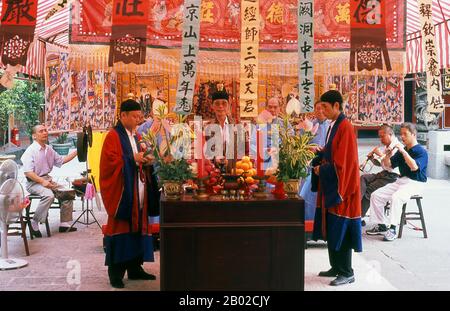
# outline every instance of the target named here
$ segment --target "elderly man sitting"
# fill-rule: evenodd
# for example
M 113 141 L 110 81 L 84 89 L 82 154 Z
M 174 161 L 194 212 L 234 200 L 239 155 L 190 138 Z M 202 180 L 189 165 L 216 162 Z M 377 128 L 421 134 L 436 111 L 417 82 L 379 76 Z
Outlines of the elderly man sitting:
M 55 198 L 55 194 L 56 190 L 62 187 L 54 182 L 49 174 L 55 166 L 59 167 L 75 158 L 77 151 L 71 153 L 65 157 L 63 157 L 55 152 L 52 147 L 47 144 L 48 136 L 48 131 L 45 125 L 36 125 L 32 130 L 32 136 L 34 141 L 26 150 L 21 158 L 24 173 L 27 179 L 26 188 L 30 194 L 42 196 L 31 223 L 32 227 L 32 234 L 36 237 L 42 237 L 39 227 L 39 223 L 45 222 L 49 209 Z M 73 207 L 73 200 L 64 200 L 61 202 L 60 221 L 59 232 L 76 231 L 77 229 L 71 226 Z
M 378 132 L 381 144 L 385 147 L 382 149 L 375 147 L 368 155 L 368 157 L 374 164 L 383 168 L 381 172 L 374 174 L 365 174 L 360 177 L 362 216 L 365 217 L 370 205 L 370 198 L 372 193 L 378 189 L 388 184 L 396 181 L 399 175 L 393 168 L 384 166 L 382 162 L 376 162 L 374 156 L 375 154 L 381 159 L 385 157 L 389 152 L 390 156 L 395 154 L 397 150 L 396 147 L 399 142 L 394 133 L 393 129 L 388 125 L 382 125 Z M 362 224 L 364 227 L 365 223 L 363 220 Z

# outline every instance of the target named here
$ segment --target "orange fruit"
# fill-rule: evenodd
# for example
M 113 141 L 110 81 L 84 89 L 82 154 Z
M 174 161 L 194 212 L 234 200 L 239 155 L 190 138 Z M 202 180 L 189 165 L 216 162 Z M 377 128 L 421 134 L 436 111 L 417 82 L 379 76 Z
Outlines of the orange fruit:
M 253 168 L 249 171 L 251 172 L 251 176 L 255 176 L 257 173 L 256 169 Z
M 250 167 L 249 163 L 242 163 L 240 167 L 240 168 L 244 170 L 244 172 L 248 171 L 250 168 Z
M 254 168 L 253 167 L 253 163 L 252 162 L 248 162 L 249 168 L 250 169 Z
M 251 177 L 250 176 L 246 178 L 245 181 L 247 184 L 252 184 L 256 181 Z
M 243 174 L 244 172 L 244 170 L 240 168 L 236 169 L 236 174 L 239 175 Z
M 242 158 L 242 162 L 246 163 L 250 163 L 250 157 L 249 156 L 245 156 Z
M 241 169 L 242 167 L 242 161 L 237 161 L 236 163 L 236 167 L 237 169 Z

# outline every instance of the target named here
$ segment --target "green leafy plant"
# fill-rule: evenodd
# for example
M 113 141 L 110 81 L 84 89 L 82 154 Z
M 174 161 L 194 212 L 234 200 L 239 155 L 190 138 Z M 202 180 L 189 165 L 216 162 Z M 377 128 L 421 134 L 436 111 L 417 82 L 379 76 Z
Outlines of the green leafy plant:
M 173 120 L 177 124 L 185 123 L 187 116 L 184 116 L 172 113 L 165 114 L 164 107 L 159 107 L 158 115 L 155 116 L 155 122 L 158 122 L 159 126 L 156 130 L 149 129 L 149 131 L 142 136 L 142 140 L 141 142 L 147 145 L 147 151 L 145 155 L 152 153 L 156 161 L 155 170 L 158 177 L 161 182 L 167 181 L 184 182 L 190 179 L 194 178 L 189 162 L 183 157 L 175 156 L 175 152 L 180 149 L 180 144 L 183 140 L 178 138 L 182 135 L 187 133 L 179 132 L 177 136 L 168 137 L 167 132 L 166 134 L 167 129 L 164 125 L 168 126 L 169 120 Z M 168 142 L 163 149 L 164 144 L 158 142 L 157 133 L 159 133 L 161 140 Z M 188 135 L 192 135 L 191 130 Z
M 279 127 L 280 134 L 279 161 L 276 176 L 279 181 L 285 182 L 291 179 L 298 179 L 306 177 L 308 173 L 308 168 L 309 162 L 316 156 L 312 150 L 318 145 L 310 143 L 315 135 L 310 131 L 305 131 L 300 134 L 295 134 L 293 129 L 290 125 L 289 116 L 283 116 L 283 125 Z
M 68 142 L 68 135 L 65 131 L 64 133 L 61 133 L 57 138 L 55 142 L 58 144 L 64 144 Z
M 19 95 L 19 99 L 20 105 L 18 111 L 18 118 L 25 123 L 26 131 L 30 138 L 32 134 L 32 128 L 36 125 L 40 123 L 40 115 L 43 110 L 45 105 L 44 100 L 44 92 L 41 85 L 39 85 L 36 83 L 27 83 L 20 81 L 17 85 L 17 91 Z
M 166 163 L 162 162 L 157 163 L 159 164 L 156 171 L 158 176 L 161 181 L 169 181 L 184 182 L 194 177 L 191 169 L 189 164 L 186 159 L 174 159 Z
M 31 139 L 32 127 L 40 123 L 40 115 L 43 110 L 44 104 L 44 93 L 41 86 L 36 83 L 26 81 L 16 80 L 13 88 L 4 91 L 0 93 L 0 128 L 3 133 L 3 145 L 6 141 L 8 128 L 8 119 L 11 114 L 13 114 L 17 120 L 22 121 L 26 127 L 26 131 Z

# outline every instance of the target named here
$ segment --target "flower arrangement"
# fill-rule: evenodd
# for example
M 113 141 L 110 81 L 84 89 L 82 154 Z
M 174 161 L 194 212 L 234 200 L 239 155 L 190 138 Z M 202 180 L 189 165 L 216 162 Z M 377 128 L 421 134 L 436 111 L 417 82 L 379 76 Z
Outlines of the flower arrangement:
M 165 107 L 161 106 L 158 110 L 158 114 L 154 116 L 154 122 L 151 128 L 142 137 L 141 143 L 145 144 L 146 151 L 144 155 L 153 154 L 156 162 L 155 171 L 161 182 L 169 181 L 183 183 L 193 178 L 194 176 L 189 162 L 180 150 L 184 147 L 183 144 L 184 140 L 180 138 L 183 135 L 189 135 L 189 138 L 192 137 L 192 132 L 188 126 L 181 126 L 181 129 L 176 136 L 170 136 L 171 130 L 175 124 L 184 125 L 187 117 L 173 113 L 165 113 Z
M 317 128 L 312 126 L 312 122 L 308 120 L 301 122 L 297 128 L 301 130 L 299 134 L 294 134 L 294 130 L 290 125 L 289 116 L 283 116 L 283 124 L 280 128 L 280 146 L 278 152 L 278 167 L 275 175 L 276 175 L 278 181 L 286 182 L 293 179 L 298 180 L 307 176 L 309 162 L 313 159 L 315 155 L 313 151 L 317 144 L 311 144 L 311 141 L 315 135 Z

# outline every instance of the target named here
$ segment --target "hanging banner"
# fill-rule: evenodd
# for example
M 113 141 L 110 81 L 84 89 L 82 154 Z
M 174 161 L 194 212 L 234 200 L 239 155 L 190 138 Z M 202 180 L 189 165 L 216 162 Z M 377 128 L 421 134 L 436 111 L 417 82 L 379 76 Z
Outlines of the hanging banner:
M 20 65 L 25 66 L 27 61 L 27 56 L 30 45 L 33 41 L 36 24 L 38 0 L 29 1 L 31 0 L 2 0 L 2 11 L 0 29 L 0 47 L 2 64 L 6 65 L 9 64 L 13 66 Z
M 350 71 L 355 71 L 355 61 L 357 66 L 358 71 L 366 70 L 370 71 L 376 69 L 383 69 L 383 57 L 386 64 L 387 71 L 392 71 L 386 40 L 386 0 L 350 0 L 350 18 L 351 34 Z
M 299 85 L 300 94 L 301 112 L 312 112 L 314 109 L 314 99 L 315 95 L 314 80 L 314 61 L 313 57 L 314 49 L 314 5 L 313 0 L 298 0 L 298 55 L 299 59 L 298 63 Z
M 132 63 L 139 64 L 145 64 L 146 49 L 147 41 L 147 24 L 149 16 L 149 0 L 113 0 L 112 15 L 112 29 L 110 42 L 109 63 L 110 68 L 115 63 L 121 61 L 126 64 Z
M 259 0 L 241 0 L 241 46 L 240 75 L 240 117 L 256 117 L 258 114 L 258 78 L 260 27 L 260 23 Z
M 203 0 L 201 6 L 201 29 L 200 48 L 229 49 L 239 50 L 240 46 L 239 42 L 241 25 L 240 12 L 241 0 Z M 260 36 L 260 50 L 282 50 L 297 51 L 298 46 L 297 41 L 298 0 L 260 0 L 259 8 L 261 17 Z M 315 50 L 350 50 L 350 0 L 314 0 Z M 72 21 L 70 34 L 72 43 L 106 43 L 110 41 L 111 28 L 112 0 L 85 0 L 80 3 L 80 11 L 72 11 Z M 163 1 L 159 0 L 150 0 L 150 12 L 147 24 L 147 44 L 151 46 L 172 47 L 180 47 L 182 27 L 184 0 Z M 391 0 L 385 0 L 387 9 L 386 14 L 386 37 L 388 49 L 405 49 L 405 1 Z
M 71 0 L 58 0 L 53 6 L 47 14 L 44 20 L 46 21 L 49 19 L 64 8 L 70 3 L 73 1 Z
M 442 96 L 442 89 L 440 67 L 438 62 L 437 51 L 435 43 L 435 29 L 432 18 L 432 0 L 418 0 L 418 4 L 421 27 L 422 43 L 422 49 L 426 68 L 428 113 L 441 113 L 444 109 L 444 104 Z
M 197 59 L 199 51 L 200 27 L 200 10 L 201 0 L 186 0 L 184 5 L 185 9 L 183 15 L 183 22 L 181 59 L 176 98 L 176 105 L 173 111 L 180 114 L 187 114 L 191 113 L 193 105 L 192 103 L 194 92 L 197 73 Z

